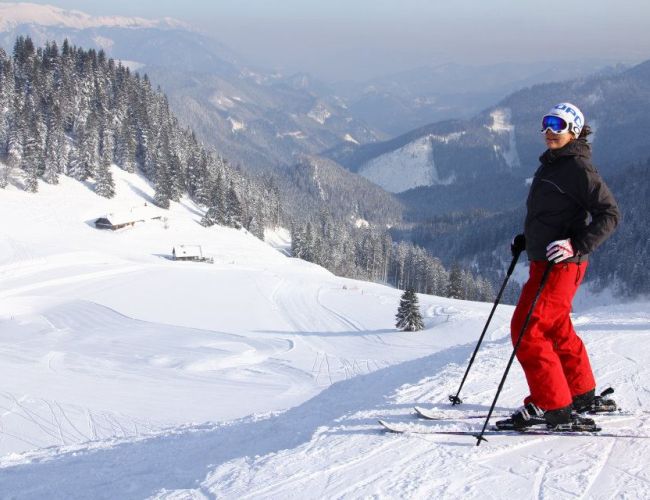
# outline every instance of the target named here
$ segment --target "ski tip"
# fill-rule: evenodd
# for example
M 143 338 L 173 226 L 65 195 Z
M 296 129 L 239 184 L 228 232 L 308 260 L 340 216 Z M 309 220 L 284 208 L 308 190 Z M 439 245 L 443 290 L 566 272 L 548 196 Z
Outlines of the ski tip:
M 379 419 L 378 422 L 382 427 L 382 430 L 393 433 L 398 433 L 398 431 L 391 427 L 390 424 L 389 424 L 383 420 Z

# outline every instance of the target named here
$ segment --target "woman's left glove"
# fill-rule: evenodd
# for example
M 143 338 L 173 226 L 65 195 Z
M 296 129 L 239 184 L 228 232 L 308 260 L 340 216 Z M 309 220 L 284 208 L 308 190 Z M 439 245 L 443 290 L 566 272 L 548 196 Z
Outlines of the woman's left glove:
M 575 252 L 572 246 L 570 239 L 566 239 L 564 240 L 557 240 L 550 243 L 546 248 L 546 255 L 548 260 L 552 262 L 557 263 L 561 262 L 574 256 Z

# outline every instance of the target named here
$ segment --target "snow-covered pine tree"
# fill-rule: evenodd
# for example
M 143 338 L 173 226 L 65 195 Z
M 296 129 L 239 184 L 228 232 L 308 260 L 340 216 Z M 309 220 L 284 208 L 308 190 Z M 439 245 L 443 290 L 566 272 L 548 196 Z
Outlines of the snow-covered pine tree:
M 41 135 L 41 128 L 39 125 L 39 120 L 37 116 L 33 115 L 30 125 L 26 131 L 26 135 L 24 153 L 22 160 L 21 168 L 25 171 L 25 190 L 31 192 L 38 192 L 38 179 L 43 170 L 44 158 L 43 143 Z
M 187 157 L 186 180 L 188 194 L 196 200 L 199 204 L 210 206 L 210 190 L 208 185 L 207 166 L 208 162 L 206 152 L 200 148 L 193 133 L 189 142 L 190 152 Z
M 0 110 L 3 110 L 0 113 L 0 152 L 4 152 L 8 151 L 8 142 L 9 140 L 12 105 L 15 98 L 13 72 L 11 63 L 4 49 L 0 48 Z
M 97 194 L 106 198 L 112 198 L 115 194 L 115 186 L 113 177 L 110 168 L 112 163 L 113 143 L 112 133 L 109 131 L 105 131 L 102 140 L 102 150 L 100 160 L 95 172 L 94 178 L 96 182 L 95 187 L 95 191 Z
M 201 224 L 207 227 L 211 226 L 215 224 L 222 225 L 226 225 L 226 198 L 222 174 L 218 173 L 211 190 L 211 194 L 208 205 L 209 205 L 208 209 L 201 222 Z
M 96 167 L 99 162 L 99 140 L 96 117 L 91 113 L 87 118 L 85 124 L 77 127 L 78 134 L 75 151 L 71 156 L 68 169 L 68 175 L 80 181 L 84 181 L 93 175 Z
M 447 296 L 456 299 L 464 299 L 463 280 L 463 271 L 457 263 L 453 263 L 449 276 L 449 288 Z
M 242 221 L 242 206 L 233 181 L 231 181 L 226 196 L 226 224 L 227 226 L 239 229 L 243 226 Z
M 59 180 L 59 175 L 64 172 L 65 167 L 67 160 L 67 150 L 65 142 L 65 136 L 63 128 L 62 115 L 57 107 L 51 114 L 48 123 L 47 136 L 45 144 L 45 154 L 44 158 L 45 166 L 45 170 L 42 177 L 44 181 L 50 184 L 58 184 Z
M 10 120 L 11 128 L 8 134 L 6 169 L 6 176 L 8 178 L 12 170 L 19 168 L 22 162 L 23 152 L 23 134 L 24 130 L 23 123 L 21 119 L 22 115 L 19 110 L 21 108 L 14 107 L 14 110 L 12 120 Z M 15 106 L 19 106 L 17 102 Z
M 419 309 L 419 305 L 416 293 L 413 289 L 407 289 L 401 296 L 400 304 L 396 316 L 396 327 L 401 330 L 406 331 L 418 331 L 424 328 L 423 320 Z
M 260 203 L 256 201 L 253 206 L 252 210 L 252 214 L 249 218 L 247 225 L 247 230 L 252 234 L 258 238 L 264 240 L 265 216 Z
M 124 116 L 119 132 L 116 138 L 116 161 L 119 167 L 126 171 L 131 173 L 135 172 L 136 166 L 136 145 L 135 128 L 130 119 L 129 116 Z
M 300 227 L 296 223 L 292 223 L 290 231 L 291 243 L 291 256 L 298 258 L 302 258 L 303 252 L 303 233 Z
M 167 166 L 159 159 L 158 155 L 154 152 L 151 160 L 156 177 L 155 178 L 155 188 L 154 203 L 161 208 L 168 209 L 170 205 L 170 201 L 172 198 L 172 183 Z

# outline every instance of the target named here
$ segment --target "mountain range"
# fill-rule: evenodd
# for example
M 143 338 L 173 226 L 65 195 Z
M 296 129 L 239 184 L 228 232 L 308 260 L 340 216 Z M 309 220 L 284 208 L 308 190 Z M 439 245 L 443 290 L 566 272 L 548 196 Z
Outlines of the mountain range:
M 325 83 L 305 74 L 284 75 L 248 64 L 242 57 L 208 33 L 201 32 L 181 22 L 167 18 L 158 20 L 124 17 L 98 17 L 45 5 L 22 3 L 2 3 L 0 7 L 0 45 L 9 52 L 17 35 L 29 35 L 39 47 L 52 39 L 62 43 L 64 37 L 77 46 L 106 50 L 107 56 L 120 60 L 134 70 L 145 73 L 164 90 L 175 113 L 204 142 L 247 170 L 270 171 L 293 165 L 298 154 L 316 155 L 346 145 L 371 144 L 443 118 L 467 118 L 512 91 L 536 81 L 545 81 L 582 75 L 605 68 L 605 62 L 508 64 L 478 67 L 449 64 L 394 74 L 364 82 Z
M 453 66 L 430 71 L 387 77 L 364 87 L 347 82 L 330 86 L 303 74 L 287 76 L 248 66 L 233 52 L 206 35 L 170 20 L 150 21 L 126 18 L 95 18 L 50 7 L 25 4 L 0 4 L 2 42 L 6 47 L 15 33 L 31 34 L 37 42 L 64 38 L 91 47 L 100 47 L 138 71 L 146 72 L 167 93 L 171 107 L 181 121 L 234 165 L 250 171 L 272 173 L 285 194 L 291 216 L 303 222 L 317 219 L 324 210 L 346 220 L 365 219 L 382 227 L 393 226 L 393 237 L 426 243 L 427 249 L 449 264 L 453 258 L 476 264 L 479 254 L 448 251 L 429 242 L 443 240 L 424 226 L 433 218 L 461 212 L 478 224 L 486 217 L 497 217 L 489 227 L 516 230 L 517 211 L 521 208 L 527 189 L 526 180 L 534 171 L 543 146 L 539 136 L 539 120 L 550 105 L 569 99 L 582 107 L 593 130 L 594 159 L 605 177 L 650 157 L 650 143 L 645 132 L 650 128 L 650 61 L 633 67 L 602 68 L 591 76 L 534 85 L 515 92 L 469 117 L 435 121 L 386 141 L 387 131 L 368 125 L 358 105 L 368 94 L 383 97 L 401 94 L 408 99 L 426 91 L 428 78 L 437 82 L 433 89 L 442 95 L 455 89 L 469 96 L 480 85 L 480 78 L 461 77 L 471 70 Z M 516 68 L 502 68 L 505 77 L 484 67 L 485 89 L 502 89 L 536 80 L 532 70 L 513 81 Z M 561 68 L 546 67 L 539 75 L 565 76 Z M 463 244 L 465 236 L 454 235 L 458 240 L 445 248 L 474 248 Z M 412 111 L 394 114 L 397 121 L 407 115 L 418 121 Z M 479 82 L 462 87 L 458 82 L 469 80 Z M 371 108 L 384 112 L 379 101 Z
M 401 193 L 399 197 L 414 210 L 427 206 L 427 213 L 478 208 L 495 208 L 489 200 L 504 186 L 522 191 L 526 177 L 530 177 L 538 165 L 538 157 L 545 148 L 539 133 L 541 116 L 555 103 L 568 100 L 579 105 L 594 133 L 591 138 L 595 162 L 603 174 L 615 173 L 621 166 L 650 158 L 650 142 L 645 131 L 650 130 L 650 60 L 633 67 L 605 75 L 600 74 L 567 82 L 539 84 L 516 92 L 469 119 L 437 122 L 387 141 L 363 145 L 346 144 L 325 152 L 327 156 L 392 192 Z M 459 192 L 476 187 L 478 197 L 458 197 Z

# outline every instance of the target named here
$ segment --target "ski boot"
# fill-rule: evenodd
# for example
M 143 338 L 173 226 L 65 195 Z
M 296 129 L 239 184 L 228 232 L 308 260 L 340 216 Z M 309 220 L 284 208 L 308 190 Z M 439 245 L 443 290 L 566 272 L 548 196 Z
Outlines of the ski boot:
M 578 413 L 587 413 L 592 414 L 614 412 L 618 409 L 614 400 L 606 397 L 614 392 L 613 388 L 610 387 L 601 392 L 600 395 L 595 395 L 595 389 L 580 395 L 573 398 L 573 410 Z
M 546 424 L 546 421 L 544 417 L 544 411 L 532 403 L 527 403 L 527 404 L 519 408 L 507 419 L 498 421 L 495 424 L 498 430 L 522 430 L 537 425 Z

